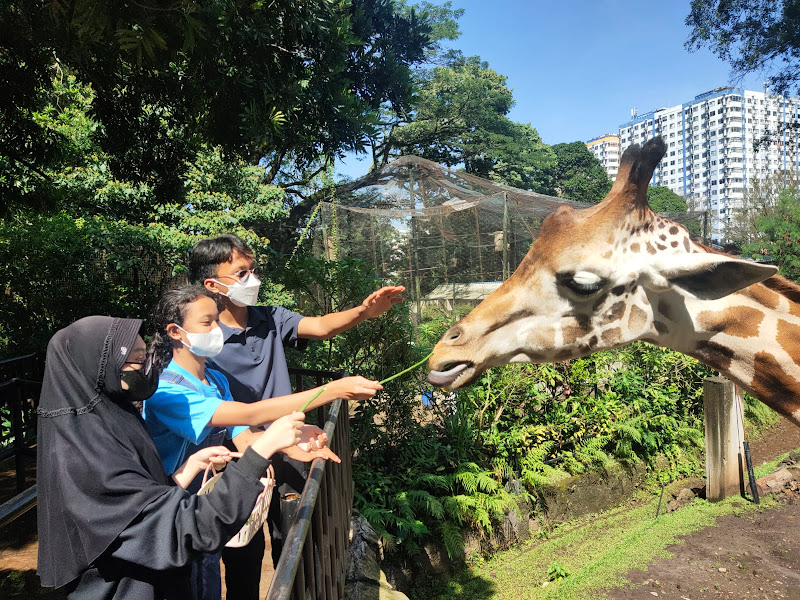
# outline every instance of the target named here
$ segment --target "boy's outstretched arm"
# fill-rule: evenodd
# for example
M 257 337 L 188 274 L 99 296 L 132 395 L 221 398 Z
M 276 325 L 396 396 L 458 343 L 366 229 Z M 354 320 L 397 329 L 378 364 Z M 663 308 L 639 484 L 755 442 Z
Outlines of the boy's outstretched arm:
M 390 286 L 382 288 L 371 294 L 358 306 L 351 309 L 318 317 L 303 317 L 298 324 L 298 338 L 325 340 L 350 329 L 367 319 L 379 316 L 388 310 L 394 305 L 403 301 L 401 294 L 406 290 L 403 286 Z

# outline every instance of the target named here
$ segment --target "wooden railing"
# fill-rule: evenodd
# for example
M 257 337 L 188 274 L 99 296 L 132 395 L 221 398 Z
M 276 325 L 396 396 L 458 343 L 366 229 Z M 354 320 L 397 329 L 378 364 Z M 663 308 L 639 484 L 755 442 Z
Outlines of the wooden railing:
M 0 431 L 0 462 L 14 458 L 16 495 L 0 505 L 0 528 L 36 505 L 36 486 L 26 487 L 27 471 L 26 461 L 35 460 L 36 422 L 36 409 L 41 388 L 42 365 L 40 357 L 35 354 L 0 361 Z
M 288 527 L 284 533 L 284 547 L 267 595 L 267 600 L 312 599 L 338 600 L 344 597 L 344 591 L 351 510 L 353 501 L 352 460 L 350 449 L 349 413 L 347 401 L 337 400 L 326 407 L 317 409 L 317 422 L 327 432 L 330 447 L 342 460 L 341 464 L 317 459 L 313 461 L 302 493 L 299 498 L 282 498 L 281 506 L 282 516 Z M 342 375 L 335 373 L 320 373 L 315 385 Z M 301 391 L 304 386 L 296 386 L 296 391 Z

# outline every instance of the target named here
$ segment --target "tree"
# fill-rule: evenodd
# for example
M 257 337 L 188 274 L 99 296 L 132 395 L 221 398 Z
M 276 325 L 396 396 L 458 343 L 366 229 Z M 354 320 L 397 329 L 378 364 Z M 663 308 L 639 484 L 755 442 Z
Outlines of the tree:
M 161 202 L 181 195 L 184 171 L 204 145 L 221 148 L 223 159 L 242 159 L 253 164 L 264 155 L 271 156 L 265 179 L 271 182 L 287 159 L 304 167 L 329 160 L 343 151 L 362 149 L 375 123 L 375 113 L 383 104 L 407 112 L 412 94 L 412 66 L 422 61 L 436 42 L 429 37 L 430 28 L 411 8 L 398 6 L 393 0 L 228 1 L 218 0 L 181 0 L 162 6 L 150 3 L 82 0 L 66 4 L 40 0 L 23 3 L 3 3 L 0 12 L 0 74 L 5 84 L 0 98 L 0 191 L 11 193 L 14 203 L 48 203 L 45 185 L 38 185 L 38 195 L 9 188 L 33 178 L 46 180 L 41 167 L 59 162 L 61 138 L 36 126 L 36 111 L 47 103 L 53 77 L 74 74 L 81 83 L 91 85 L 95 95 L 91 110 L 98 127 L 94 134 L 115 176 L 150 186 Z
M 578 142 L 556 144 L 552 147 L 556 160 L 553 177 L 558 195 L 577 201 L 589 203 L 596 203 L 602 200 L 610 191 L 612 183 L 608 175 L 600 162 L 588 149 L 584 143 Z
M 550 191 L 549 170 L 555 162 L 552 153 L 533 127 L 512 122 L 507 115 L 514 103 L 511 90 L 506 86 L 506 78 L 489 68 L 488 64 L 477 57 L 466 58 L 458 57 L 448 65 L 432 69 L 421 86 L 414 104 L 415 111 L 413 119 L 394 128 L 386 144 L 388 149 L 396 149 L 402 154 L 415 154 L 449 166 L 462 164 L 468 173 L 537 191 Z M 386 149 L 381 161 L 388 160 L 389 153 Z
M 692 30 L 685 46 L 692 51 L 706 46 L 721 59 L 731 64 L 735 72 L 741 75 L 749 73 L 774 72 L 769 78 L 773 91 L 781 94 L 788 93 L 800 78 L 800 0 L 692 0 L 690 12 L 686 19 L 686 25 Z
M 763 258 L 768 257 L 779 269 L 780 274 L 796 282 L 800 282 L 800 190 L 795 187 L 790 187 L 781 191 L 773 214 L 762 216 L 758 221 L 758 228 L 763 234 L 763 239 L 744 246 L 743 253 L 756 258 Z
M 668 188 L 664 186 L 649 186 L 647 193 L 647 200 L 652 209 L 657 212 L 687 212 L 687 204 L 685 199 Z
M 748 186 L 745 188 L 741 205 L 733 209 L 733 215 L 726 228 L 726 236 L 730 241 L 740 244 L 751 244 L 756 243 L 764 239 L 764 232 L 759 223 L 763 217 L 770 217 L 776 214 L 779 196 L 785 187 L 799 187 L 800 181 L 795 174 L 790 172 L 777 172 L 762 178 L 754 177 L 748 178 Z

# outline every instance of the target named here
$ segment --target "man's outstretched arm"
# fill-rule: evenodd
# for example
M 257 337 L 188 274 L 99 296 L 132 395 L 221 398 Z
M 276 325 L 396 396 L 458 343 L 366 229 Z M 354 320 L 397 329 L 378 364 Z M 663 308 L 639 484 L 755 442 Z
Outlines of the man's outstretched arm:
M 303 317 L 298 324 L 298 338 L 325 340 L 350 329 L 367 319 L 376 317 L 381 315 L 394 305 L 404 300 L 401 295 L 405 290 L 404 286 L 391 286 L 381 288 L 366 298 L 362 304 L 351 309 L 318 317 Z

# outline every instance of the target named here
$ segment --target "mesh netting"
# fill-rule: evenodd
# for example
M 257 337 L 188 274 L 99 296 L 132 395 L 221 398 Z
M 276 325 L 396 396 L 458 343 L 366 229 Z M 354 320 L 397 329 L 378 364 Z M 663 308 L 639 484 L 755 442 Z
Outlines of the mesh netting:
M 528 251 L 544 218 L 563 204 L 584 209 L 587 204 L 518 189 L 475 176 L 414 156 L 404 156 L 356 181 L 335 187 L 335 202 L 321 202 L 321 220 L 315 231 L 315 249 L 329 258 L 358 258 L 373 266 L 376 275 L 386 283 L 406 285 L 417 312 L 423 304 L 436 303 L 451 307 L 455 303 L 475 304 L 486 296 L 517 267 Z M 692 217 L 682 212 L 678 220 L 682 221 Z

